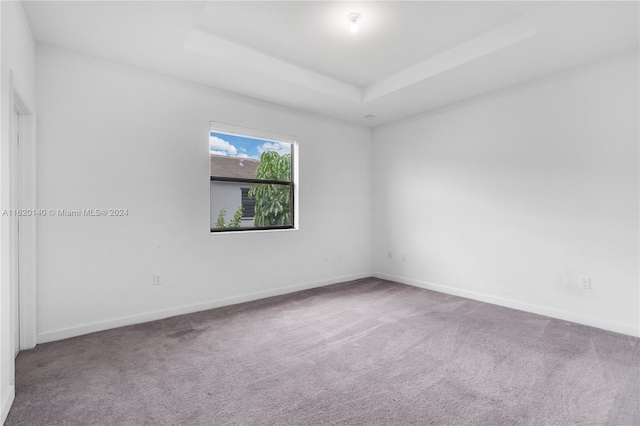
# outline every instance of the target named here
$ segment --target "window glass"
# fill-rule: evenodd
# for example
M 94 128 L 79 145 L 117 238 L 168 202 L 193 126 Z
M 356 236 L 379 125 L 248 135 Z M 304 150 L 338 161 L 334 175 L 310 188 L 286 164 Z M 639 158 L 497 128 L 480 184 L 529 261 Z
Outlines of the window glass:
M 211 232 L 290 228 L 294 227 L 294 193 L 295 183 L 293 179 L 294 143 L 255 137 L 256 130 L 251 131 L 252 136 L 243 136 L 239 133 L 228 133 L 211 130 L 210 135 L 210 150 Z

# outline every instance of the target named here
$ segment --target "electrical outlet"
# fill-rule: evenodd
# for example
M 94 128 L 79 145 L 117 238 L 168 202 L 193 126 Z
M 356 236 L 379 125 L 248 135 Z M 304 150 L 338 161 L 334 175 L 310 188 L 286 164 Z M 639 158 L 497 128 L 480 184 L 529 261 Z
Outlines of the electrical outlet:
M 581 289 L 590 290 L 591 288 L 591 278 L 589 277 L 583 277 L 585 276 L 581 277 L 580 276 L 579 283 Z
M 329 260 L 328 259 L 328 255 L 325 254 L 324 257 L 324 262 L 328 262 Z
M 392 257 L 392 252 L 388 252 L 388 259 L 390 259 L 391 261 Z
M 153 274 L 153 285 L 161 285 L 162 283 L 161 278 L 159 274 Z

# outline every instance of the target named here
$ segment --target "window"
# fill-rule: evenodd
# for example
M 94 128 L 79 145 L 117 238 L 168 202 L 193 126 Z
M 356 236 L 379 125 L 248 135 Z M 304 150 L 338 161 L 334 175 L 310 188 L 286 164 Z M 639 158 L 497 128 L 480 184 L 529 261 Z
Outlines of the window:
M 242 218 L 253 219 L 255 215 L 255 206 L 256 202 L 255 198 L 249 197 L 249 192 L 251 188 L 241 188 L 241 201 L 243 209 L 243 213 Z
M 209 135 L 211 232 L 286 229 L 295 229 L 296 209 L 296 175 L 295 160 L 297 141 L 291 137 L 216 123 L 212 123 Z

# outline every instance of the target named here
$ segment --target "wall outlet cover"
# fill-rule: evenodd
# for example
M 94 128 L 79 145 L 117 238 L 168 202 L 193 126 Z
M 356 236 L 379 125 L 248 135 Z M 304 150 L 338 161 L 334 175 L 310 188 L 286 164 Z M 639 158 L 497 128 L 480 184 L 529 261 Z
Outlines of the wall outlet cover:
M 579 282 L 580 288 L 583 289 L 590 290 L 591 288 L 591 278 L 589 277 L 580 277 Z

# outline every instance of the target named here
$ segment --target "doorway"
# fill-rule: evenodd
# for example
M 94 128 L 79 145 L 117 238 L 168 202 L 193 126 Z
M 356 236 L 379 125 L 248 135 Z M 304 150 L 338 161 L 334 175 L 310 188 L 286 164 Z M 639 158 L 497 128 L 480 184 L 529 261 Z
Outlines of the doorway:
M 12 303 L 11 313 L 12 331 L 13 342 L 12 347 L 14 356 L 17 356 L 20 350 L 20 220 L 21 216 L 20 183 L 21 172 L 20 167 L 22 163 L 21 155 L 20 142 L 22 130 L 22 118 L 18 107 L 14 105 L 11 142 L 10 153 L 11 160 L 10 181 L 10 247 L 10 291 Z
M 36 218 L 36 143 L 35 135 L 36 121 L 34 110 L 25 103 L 15 89 L 13 75 L 10 70 L 9 75 L 10 96 L 9 103 L 8 137 L 3 144 L 2 150 L 8 160 L 2 172 L 2 202 L 3 206 L 1 262 L 4 270 L 2 279 L 6 284 L 8 304 L 6 312 L 3 317 L 9 324 L 9 337 L 6 342 L 15 356 L 21 350 L 34 348 L 36 344 Z
M 5 371 L 8 377 L 9 387 L 15 385 L 15 363 L 13 357 L 23 350 L 35 347 L 37 338 L 36 327 L 36 218 L 33 214 L 36 210 L 36 120 L 34 106 L 25 102 L 16 89 L 14 83 L 13 72 L 9 70 L 8 110 L 2 122 L 4 131 L 0 140 L 0 153 L 3 159 L 0 170 L 0 201 L 2 205 L 0 265 L 0 295 L 2 300 L 1 319 L 6 339 L 2 339 L 2 349 L 6 355 L 13 354 Z

